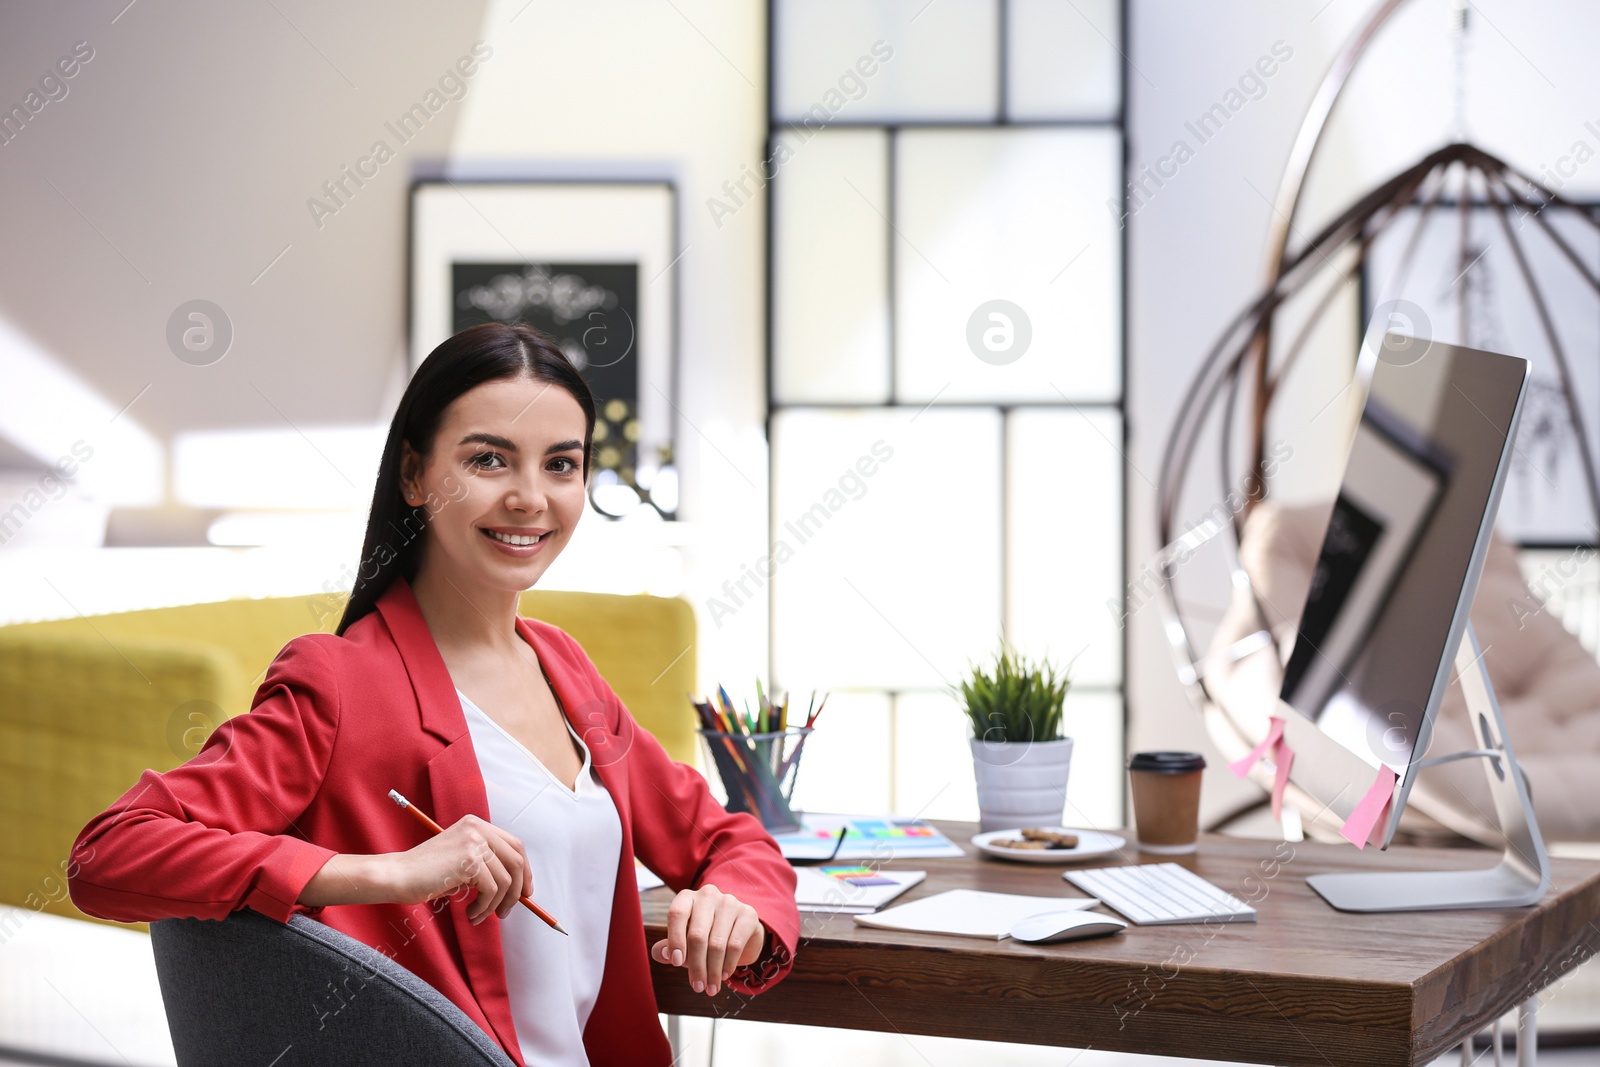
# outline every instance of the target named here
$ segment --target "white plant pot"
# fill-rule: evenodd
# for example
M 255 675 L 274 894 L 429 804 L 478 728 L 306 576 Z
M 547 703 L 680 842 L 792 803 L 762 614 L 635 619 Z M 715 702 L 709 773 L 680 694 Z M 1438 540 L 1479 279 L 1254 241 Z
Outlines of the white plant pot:
M 1073 740 L 1069 738 L 1050 741 L 996 743 L 970 738 L 973 757 L 982 831 L 1062 825 Z

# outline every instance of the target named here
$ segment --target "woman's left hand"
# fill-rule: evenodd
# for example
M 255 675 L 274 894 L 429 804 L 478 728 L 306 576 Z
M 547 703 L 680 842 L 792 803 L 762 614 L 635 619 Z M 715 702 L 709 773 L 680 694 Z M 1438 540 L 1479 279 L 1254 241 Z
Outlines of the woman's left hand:
M 690 984 L 695 991 L 715 996 L 735 968 L 753 963 L 758 959 L 764 946 L 764 929 L 754 908 L 708 884 L 698 889 L 679 891 L 668 910 L 668 936 L 652 945 L 652 958 L 658 963 L 687 967 Z

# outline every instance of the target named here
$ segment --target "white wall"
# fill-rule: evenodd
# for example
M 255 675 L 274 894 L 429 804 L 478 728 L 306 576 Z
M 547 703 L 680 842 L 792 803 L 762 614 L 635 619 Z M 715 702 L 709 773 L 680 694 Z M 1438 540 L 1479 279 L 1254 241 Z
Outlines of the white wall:
M 462 105 L 449 104 L 406 146 L 386 134 L 382 125 L 420 97 L 481 33 L 481 4 L 286 3 L 240 7 L 187 3 L 122 4 L 9 6 L 0 43 L 0 100 L 8 108 L 81 39 L 95 54 L 70 81 L 67 97 L 47 105 L 15 140 L 0 147 L 0 203 L 5 204 L 5 255 L 0 261 L 0 313 L 120 408 L 149 386 L 127 414 L 164 438 L 184 429 L 360 422 L 379 417 L 403 364 L 406 190 L 411 162 L 443 154 Z M 175 358 L 165 341 L 168 315 L 194 297 L 221 305 L 235 327 L 232 348 L 212 366 L 194 367 Z M 399 154 L 319 228 L 306 202 L 383 136 Z

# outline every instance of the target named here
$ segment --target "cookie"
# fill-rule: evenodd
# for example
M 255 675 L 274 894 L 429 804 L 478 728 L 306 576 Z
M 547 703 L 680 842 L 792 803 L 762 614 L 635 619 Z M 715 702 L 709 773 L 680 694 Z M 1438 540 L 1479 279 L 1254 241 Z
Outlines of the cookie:
M 998 839 L 991 842 L 994 847 L 1022 850 L 1048 850 L 1051 846 L 1046 842 L 1021 839 Z

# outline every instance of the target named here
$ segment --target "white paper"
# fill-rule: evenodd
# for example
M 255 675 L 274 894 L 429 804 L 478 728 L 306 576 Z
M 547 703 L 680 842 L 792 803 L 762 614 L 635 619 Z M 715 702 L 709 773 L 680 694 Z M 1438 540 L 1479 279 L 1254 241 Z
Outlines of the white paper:
M 636 861 L 636 875 L 638 890 L 642 892 L 665 885 L 664 880 L 644 866 Z
M 1011 928 L 1021 919 L 1048 912 L 1086 910 L 1101 903 L 1092 898 L 1028 896 L 969 890 L 951 890 L 872 914 L 854 916 L 854 922 L 873 927 L 996 939 L 1008 937 Z

